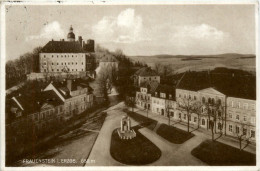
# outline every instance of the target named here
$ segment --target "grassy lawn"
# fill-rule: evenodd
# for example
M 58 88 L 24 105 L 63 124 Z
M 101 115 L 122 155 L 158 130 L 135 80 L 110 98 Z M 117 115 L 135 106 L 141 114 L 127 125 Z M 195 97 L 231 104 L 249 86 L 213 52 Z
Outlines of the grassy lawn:
M 161 124 L 159 128 L 157 130 L 157 134 L 169 141 L 175 144 L 181 144 L 183 143 L 194 136 L 194 134 L 186 132 L 186 131 L 170 126 L 169 126 L 165 124 Z
M 143 165 L 151 163 L 159 159 L 161 155 L 161 153 L 160 149 L 156 146 L 149 140 L 137 130 L 141 127 L 137 126 L 132 128 L 136 131 L 136 137 L 130 140 L 123 140 L 119 138 L 117 131 L 117 129 L 114 130 L 112 134 L 110 150 L 111 155 L 113 158 L 121 163 L 129 165 Z
M 191 154 L 206 163 L 210 165 L 217 166 L 231 166 L 256 165 L 256 155 L 248 152 L 242 151 L 236 148 L 227 145 L 216 141 L 212 142 L 211 140 L 207 140 L 203 142 L 198 146 L 191 151 Z
M 136 122 L 140 123 L 141 126 L 146 127 L 151 130 L 153 130 L 155 127 L 157 123 L 157 121 L 146 117 L 142 115 L 135 112 L 130 111 L 126 109 L 123 111 L 126 112 L 128 115 L 130 117 L 136 121 Z

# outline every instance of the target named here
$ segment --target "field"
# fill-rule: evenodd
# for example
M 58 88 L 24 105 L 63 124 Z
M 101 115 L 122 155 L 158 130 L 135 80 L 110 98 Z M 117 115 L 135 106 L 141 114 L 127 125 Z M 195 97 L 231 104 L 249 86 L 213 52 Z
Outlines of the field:
M 235 69 L 240 69 L 248 71 L 252 71 L 255 72 L 256 64 L 256 60 L 255 55 L 231 54 L 223 54 L 219 55 L 205 55 L 201 56 L 195 55 L 190 56 L 180 55 L 166 55 L 144 56 L 130 56 L 128 57 L 134 61 L 137 61 L 147 63 L 149 67 L 150 66 L 153 67 L 155 63 L 168 64 L 170 64 L 174 70 L 174 71 L 179 73 L 184 72 L 188 70 L 195 71 L 205 70 L 209 69 L 213 69 L 217 67 L 223 67 Z

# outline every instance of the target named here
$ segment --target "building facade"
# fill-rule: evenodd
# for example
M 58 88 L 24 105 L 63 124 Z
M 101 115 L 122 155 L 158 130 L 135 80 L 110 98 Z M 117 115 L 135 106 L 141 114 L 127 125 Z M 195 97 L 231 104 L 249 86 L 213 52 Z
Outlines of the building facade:
M 233 136 L 235 136 L 243 134 L 245 138 L 250 138 L 254 140 L 255 140 L 256 134 L 255 130 L 256 126 L 256 101 L 254 100 L 239 98 L 231 97 L 227 97 L 227 134 Z
M 158 74 L 153 70 L 149 67 L 144 67 L 135 72 L 135 74 L 133 76 L 134 84 L 135 86 L 139 86 L 143 83 L 147 82 L 148 81 L 155 81 L 159 83 L 160 83 L 160 78 L 159 74 Z
M 85 43 L 80 35 L 77 41 L 75 39 L 75 34 L 73 33 L 73 29 L 71 26 L 69 32 L 67 36 L 67 42 L 63 39 L 59 41 L 53 41 L 55 40 L 50 41 L 44 46 L 39 55 L 39 71 L 42 73 L 47 73 L 80 72 L 84 72 L 88 71 L 93 70 L 92 65 L 95 65 L 94 54 L 93 56 L 94 50 L 94 40 L 89 40 Z
M 147 82 L 142 83 L 140 87 L 140 91 L 137 91 L 136 94 L 136 102 L 137 106 L 143 109 L 147 109 L 150 110 L 152 109 L 151 105 L 152 107 L 152 95 L 156 89 L 159 84 L 155 81 L 150 81 L 152 82 L 147 81 Z
M 168 117 L 174 117 L 174 114 L 176 110 L 175 91 L 174 87 L 166 85 L 159 84 L 152 96 L 152 112 L 154 113 Z

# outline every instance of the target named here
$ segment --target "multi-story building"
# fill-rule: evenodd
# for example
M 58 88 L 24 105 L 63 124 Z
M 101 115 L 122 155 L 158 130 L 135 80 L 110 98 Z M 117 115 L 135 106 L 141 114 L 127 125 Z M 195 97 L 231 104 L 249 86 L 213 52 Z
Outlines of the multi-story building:
M 64 105 L 64 119 L 68 119 L 80 113 L 93 106 L 93 89 L 89 86 L 88 81 L 81 79 L 75 79 L 71 80 L 66 80 L 59 82 L 50 83 L 44 90 L 44 91 L 53 90 L 60 98 L 63 101 Z
M 178 105 L 182 101 L 188 101 L 190 105 L 196 104 L 195 107 L 200 107 L 201 111 L 192 112 L 190 115 L 190 123 L 193 124 L 200 125 L 200 127 L 208 129 L 210 128 L 210 121 L 214 122 L 214 128 L 215 132 L 221 132 L 231 136 L 235 136 L 243 134 L 246 138 L 250 138 L 251 140 L 255 140 L 255 120 L 256 116 L 255 103 L 255 95 L 254 85 L 249 89 L 242 84 L 235 84 L 237 79 L 239 80 L 244 78 L 240 75 L 238 78 L 234 78 L 228 82 L 224 82 L 218 77 L 210 76 L 209 72 L 205 72 L 200 74 L 193 72 L 187 72 L 181 80 L 177 86 L 176 91 L 176 101 Z M 186 110 L 181 110 L 180 104 L 176 111 L 179 114 L 173 118 L 180 120 L 187 122 L 188 118 Z
M 75 34 L 73 33 L 73 29 L 74 28 L 70 27 L 70 30 L 67 36 L 68 42 L 63 39 L 59 41 L 53 41 L 55 40 L 50 41 L 44 46 L 39 55 L 39 72 L 44 73 L 57 73 L 70 72 L 74 73 L 85 72 L 90 70 L 94 68 L 90 67 L 95 64 L 95 60 L 92 53 L 94 52 L 94 40 L 89 40 L 85 43 L 80 35 L 77 42 L 75 39 Z
M 7 131 L 14 130 L 18 134 L 25 134 L 33 130 L 34 130 L 36 134 L 40 132 L 44 132 L 63 121 L 64 107 L 64 103 L 56 93 L 52 90 L 47 90 L 49 91 L 44 91 L 38 94 L 30 94 L 30 96 L 26 95 L 21 95 L 14 97 L 8 101 L 7 109 L 6 107 L 7 119 L 6 125 L 7 127 Z
M 146 81 L 148 82 L 143 82 L 140 86 L 140 91 L 138 91 L 136 92 L 136 96 L 137 106 L 143 109 L 146 109 L 151 110 L 152 102 L 152 95 L 158 86 L 160 84 L 156 81 Z
M 135 86 L 139 86 L 143 83 L 149 81 L 155 81 L 159 83 L 160 83 L 160 77 L 158 73 L 157 73 L 149 67 L 144 67 L 136 71 L 134 75 L 133 76 L 134 84 Z
M 159 84 L 155 91 L 152 95 L 152 112 L 155 113 L 168 117 L 173 117 L 176 109 L 175 92 L 175 88 L 172 86 Z
M 115 71 L 118 71 L 119 62 L 113 55 L 104 53 L 99 53 L 99 58 L 101 58 L 97 61 L 99 61 L 99 65 L 100 69 L 104 68 L 108 68 L 115 69 Z
M 233 97 L 227 97 L 227 132 L 226 132 L 228 135 L 235 136 L 243 134 L 246 138 L 250 138 L 255 140 L 256 132 L 255 134 L 256 116 L 256 101 L 252 99 L 248 99 Z

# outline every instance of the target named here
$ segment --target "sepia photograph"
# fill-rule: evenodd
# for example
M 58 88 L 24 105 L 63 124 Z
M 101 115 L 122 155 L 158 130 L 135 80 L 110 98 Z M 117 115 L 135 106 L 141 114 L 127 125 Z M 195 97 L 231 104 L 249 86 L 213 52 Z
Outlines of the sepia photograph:
M 6 1 L 1 4 L 1 90 L 1 114 L 1 169 L 6 170 L 29 168 L 35 170 L 45 167 L 54 167 L 58 170 L 75 168 L 100 170 L 102 166 L 120 166 L 124 169 L 144 169 L 161 168 L 156 166 L 168 166 L 163 169 L 174 169 L 178 166 L 187 167 L 187 170 L 201 169 L 208 170 L 216 169 L 223 170 L 223 166 L 229 166 L 229 170 L 258 170 L 257 159 L 258 135 L 256 109 L 258 104 L 256 87 L 258 44 L 258 27 L 259 1 L 243 1 L 239 3 L 218 3 L 213 1 L 201 3 L 190 2 L 174 3 L 170 1 L 162 4 L 158 1 L 146 2 L 128 1 L 124 3 L 103 1 L 80 3 L 69 1 L 55 1 L 51 3 L 38 3 Z

